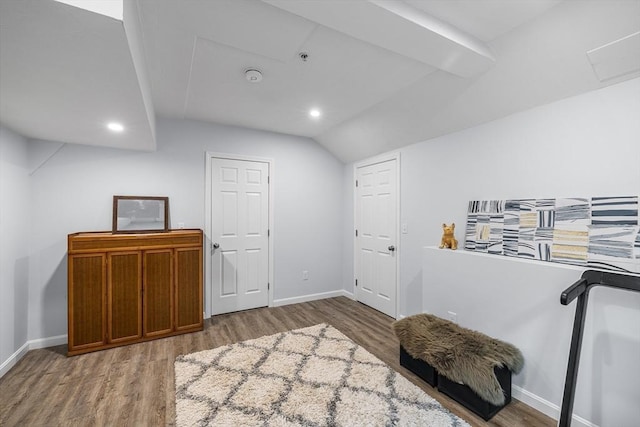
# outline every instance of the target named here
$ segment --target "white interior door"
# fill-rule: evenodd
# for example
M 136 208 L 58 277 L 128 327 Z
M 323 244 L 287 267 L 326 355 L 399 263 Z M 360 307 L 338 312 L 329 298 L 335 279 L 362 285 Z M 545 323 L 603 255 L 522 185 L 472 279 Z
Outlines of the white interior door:
M 269 256 L 269 186 L 268 182 L 269 170 L 269 163 L 265 162 L 211 158 L 211 236 L 212 246 L 211 255 L 212 311 L 214 315 L 264 306 L 268 306 Z
M 356 168 L 356 220 L 356 258 L 355 263 L 356 285 L 356 299 L 392 317 L 396 318 L 397 260 L 397 225 L 398 221 L 397 194 L 397 159 L 385 161 Z

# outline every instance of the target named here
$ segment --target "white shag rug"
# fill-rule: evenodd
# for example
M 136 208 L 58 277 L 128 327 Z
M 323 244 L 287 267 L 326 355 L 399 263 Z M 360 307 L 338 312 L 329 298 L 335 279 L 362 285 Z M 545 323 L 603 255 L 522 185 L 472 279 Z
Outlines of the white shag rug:
M 176 425 L 181 426 L 407 426 L 469 426 L 466 422 L 444 408 L 436 401 L 384 363 L 329 325 L 321 324 L 315 326 L 286 332 L 195 353 L 179 356 L 175 362 L 176 388 Z

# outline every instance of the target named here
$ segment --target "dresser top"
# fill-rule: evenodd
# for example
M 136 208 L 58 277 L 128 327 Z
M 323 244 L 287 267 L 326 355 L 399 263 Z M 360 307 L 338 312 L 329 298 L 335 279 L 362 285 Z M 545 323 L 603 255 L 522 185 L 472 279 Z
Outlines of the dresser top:
M 68 252 L 71 254 L 83 252 L 103 252 L 123 250 L 140 250 L 202 246 L 203 242 L 203 232 L 199 229 L 179 229 L 166 232 L 124 233 L 100 232 L 81 232 L 68 235 Z

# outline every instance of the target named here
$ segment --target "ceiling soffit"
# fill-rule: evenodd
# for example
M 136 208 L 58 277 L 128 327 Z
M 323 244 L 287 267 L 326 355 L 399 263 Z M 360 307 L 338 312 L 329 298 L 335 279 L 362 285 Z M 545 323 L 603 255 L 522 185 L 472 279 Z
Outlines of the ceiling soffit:
M 462 77 L 471 77 L 484 72 L 493 65 L 494 59 L 489 49 L 483 42 L 405 2 L 394 0 L 377 0 L 346 2 L 340 2 L 339 14 L 336 11 L 336 3 L 323 1 L 262 0 L 267 3 L 345 34 Z
M 135 31 L 135 21 L 127 33 L 123 21 L 58 2 L 36 0 L 0 1 L 0 118 L 3 124 L 27 137 L 74 143 L 144 150 L 154 150 L 155 146 L 153 119 L 154 115 L 148 90 L 144 88 L 144 60 L 130 50 L 129 38 Z M 105 130 L 108 121 L 121 121 L 127 132 L 114 134 Z

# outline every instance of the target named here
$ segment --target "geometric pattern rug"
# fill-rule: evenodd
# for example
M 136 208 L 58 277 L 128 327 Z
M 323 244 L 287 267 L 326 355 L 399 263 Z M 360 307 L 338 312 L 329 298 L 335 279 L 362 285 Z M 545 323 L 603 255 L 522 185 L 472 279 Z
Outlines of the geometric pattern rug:
M 314 326 L 272 335 L 177 357 L 175 362 L 176 388 L 176 426 L 271 426 L 282 427 L 307 426 L 469 426 L 466 422 L 450 412 L 412 383 L 331 326 L 321 323 Z

